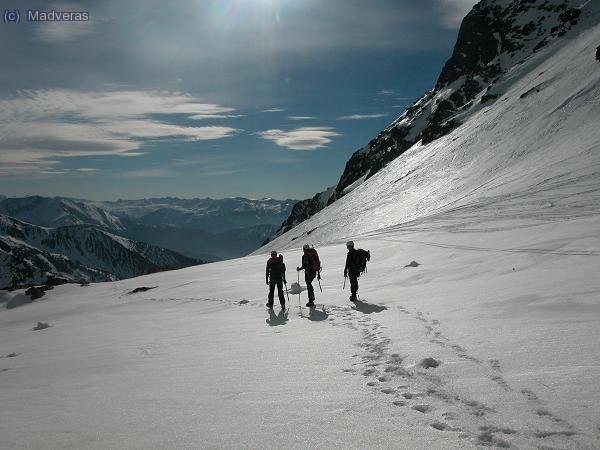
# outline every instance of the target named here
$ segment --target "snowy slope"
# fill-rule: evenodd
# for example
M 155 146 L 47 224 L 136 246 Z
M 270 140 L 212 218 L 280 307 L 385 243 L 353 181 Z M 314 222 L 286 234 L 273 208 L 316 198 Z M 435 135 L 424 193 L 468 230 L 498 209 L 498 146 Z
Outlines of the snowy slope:
M 462 22 L 452 55 L 442 69 L 435 86 L 366 145 L 355 152 L 347 162 L 338 182 L 332 193 L 326 191 L 297 204 L 289 217 L 275 236 L 283 234 L 351 191 L 384 168 L 392 161 L 409 150 L 416 143 L 428 144 L 448 134 L 477 115 L 483 107 L 489 108 L 497 102 L 504 92 L 506 78 L 515 67 L 525 63 L 546 47 L 568 39 L 597 19 L 593 17 L 596 5 L 589 1 L 571 0 L 481 0 L 469 13 Z M 326 194 L 325 203 L 316 200 Z
M 285 316 L 276 306 L 273 316 L 265 310 L 264 255 L 85 287 L 60 285 L 34 304 L 0 312 L 0 355 L 17 354 L 0 359 L 0 432 L 3 448 L 335 448 L 479 448 L 490 445 L 519 448 L 597 448 L 600 444 L 600 391 L 596 382 L 600 376 L 600 282 L 597 276 L 600 249 L 590 250 L 598 235 L 589 236 L 596 217 L 571 220 L 568 238 L 561 223 L 548 223 L 541 227 L 448 233 L 443 231 L 413 231 L 408 240 L 403 232 L 391 231 L 359 242 L 375 256 L 360 285 L 361 302 L 354 307 L 347 301 L 348 289 L 341 291 L 345 251 L 341 244 L 319 248 L 325 267 L 316 310 L 294 307 Z M 283 253 L 290 269 L 300 261 L 300 250 Z M 425 369 L 419 365 L 424 358 L 436 358 L 440 367 Z M 50 323 L 47 330 L 31 331 L 38 321 Z M 155 287 L 136 294 L 128 294 L 136 287 Z M 288 269 L 288 282 L 295 281 L 294 271 Z M 421 266 L 403 267 L 415 259 Z M 298 297 L 291 296 L 290 305 L 297 305 Z
M 295 247 L 306 239 L 316 244 L 342 240 L 368 232 L 394 227 L 412 229 L 419 226 L 421 220 L 444 227 L 444 220 L 460 218 L 459 225 L 453 224 L 449 231 L 486 227 L 482 220 L 506 220 L 512 224 L 532 225 L 596 215 L 598 207 L 600 156 L 600 108 L 597 101 L 600 94 L 600 64 L 594 57 L 596 47 L 600 42 L 599 3 L 587 3 L 577 33 L 556 41 L 509 71 L 494 84 L 499 99 L 489 106 L 481 105 L 468 121 L 448 135 L 425 145 L 419 142 L 348 194 L 258 251 Z

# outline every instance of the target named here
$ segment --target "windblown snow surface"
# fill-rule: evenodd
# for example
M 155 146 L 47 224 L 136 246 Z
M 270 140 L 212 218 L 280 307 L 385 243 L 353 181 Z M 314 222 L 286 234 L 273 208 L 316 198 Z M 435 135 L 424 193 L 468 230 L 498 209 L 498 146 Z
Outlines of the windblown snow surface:
M 595 26 L 546 48 L 505 76 L 501 97 L 451 134 L 426 146 L 417 145 L 346 196 L 259 251 L 256 256 L 120 281 L 86 286 L 59 286 L 32 304 L 0 311 L 0 448 L 42 448 L 465 448 L 494 447 L 591 449 L 600 447 L 600 108 L 600 64 L 592 57 L 600 39 L 600 27 Z M 290 296 L 288 313 L 265 309 L 264 265 L 271 247 L 283 253 L 288 266 L 288 285 L 295 281 L 303 242 L 316 244 L 324 266 L 321 294 L 317 289 L 317 309 L 298 308 L 299 296 Z M 360 302 L 351 305 L 343 288 L 344 241 L 349 238 L 373 254 L 367 274 L 360 278 Z M 50 328 L 32 331 L 38 321 L 49 323 Z M 129 294 L 137 286 L 154 289 Z M 2 293 L 4 300 L 22 293 Z

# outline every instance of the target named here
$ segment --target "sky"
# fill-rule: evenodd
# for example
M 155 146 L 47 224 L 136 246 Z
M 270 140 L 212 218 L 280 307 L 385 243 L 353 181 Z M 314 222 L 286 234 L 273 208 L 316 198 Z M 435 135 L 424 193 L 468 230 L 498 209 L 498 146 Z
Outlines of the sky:
M 336 184 L 351 153 L 364 146 L 424 93 L 433 87 L 443 65 L 451 54 L 461 20 L 477 1 L 471 0 L 214 0 L 47 1 L 3 0 L 0 38 L 3 66 L 0 76 L 0 193 L 9 196 L 40 195 L 106 200 L 172 196 L 225 198 L 235 196 L 303 199 Z M 28 11 L 87 13 L 88 21 L 33 21 Z

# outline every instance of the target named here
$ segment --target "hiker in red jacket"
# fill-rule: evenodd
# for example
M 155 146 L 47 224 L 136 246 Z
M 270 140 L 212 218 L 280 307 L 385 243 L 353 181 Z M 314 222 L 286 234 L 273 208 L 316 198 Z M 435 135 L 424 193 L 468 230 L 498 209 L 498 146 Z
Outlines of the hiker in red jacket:
M 312 283 L 316 276 L 318 275 L 321 268 L 320 262 L 317 251 L 308 244 L 304 244 L 303 249 L 304 253 L 302 257 L 302 267 L 297 267 L 297 271 L 305 270 L 305 281 L 307 286 L 309 302 L 305 305 L 309 307 L 314 307 L 315 294 Z
M 285 298 L 283 290 L 283 284 L 286 283 L 285 270 L 286 270 L 282 255 L 277 256 L 277 251 L 271 251 L 271 258 L 267 261 L 266 270 L 266 282 L 269 286 L 268 303 L 265 305 L 269 308 L 273 308 L 275 286 L 277 286 L 279 299 L 282 310 L 285 308 Z

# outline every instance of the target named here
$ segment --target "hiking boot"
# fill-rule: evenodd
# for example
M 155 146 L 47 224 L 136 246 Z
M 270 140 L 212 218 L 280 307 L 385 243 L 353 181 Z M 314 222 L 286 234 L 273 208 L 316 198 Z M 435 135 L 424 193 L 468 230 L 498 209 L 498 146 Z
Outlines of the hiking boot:
M 352 294 L 349 298 L 350 301 L 355 302 L 357 301 L 357 296 L 354 294 Z
M 273 303 L 270 302 L 265 305 L 269 308 L 273 308 Z
M 315 305 L 316 304 L 312 301 L 308 301 L 310 302 L 306 303 L 306 306 L 309 307 L 314 307 Z

